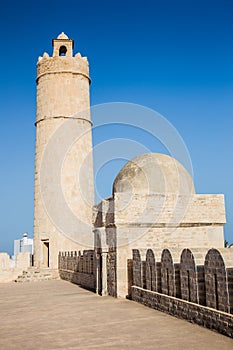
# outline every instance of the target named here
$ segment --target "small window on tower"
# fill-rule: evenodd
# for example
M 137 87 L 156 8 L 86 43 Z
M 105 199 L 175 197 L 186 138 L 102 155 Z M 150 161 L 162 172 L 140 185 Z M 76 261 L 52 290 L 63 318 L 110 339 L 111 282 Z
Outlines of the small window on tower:
M 66 46 L 61 46 L 59 50 L 59 56 L 66 56 L 67 49 Z

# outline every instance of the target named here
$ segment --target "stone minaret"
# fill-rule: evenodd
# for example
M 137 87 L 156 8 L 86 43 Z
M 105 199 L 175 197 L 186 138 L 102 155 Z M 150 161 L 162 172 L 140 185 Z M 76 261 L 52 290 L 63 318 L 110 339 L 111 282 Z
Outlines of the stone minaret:
M 58 255 L 59 251 L 71 251 L 93 247 L 92 228 L 93 184 L 92 139 L 92 133 L 90 115 L 89 86 L 90 82 L 88 61 L 86 57 L 82 57 L 79 53 L 73 56 L 73 41 L 62 32 L 53 42 L 53 56 L 51 57 L 46 53 L 38 59 L 37 72 L 37 100 L 36 133 L 35 180 L 34 209 L 34 266 L 57 268 Z

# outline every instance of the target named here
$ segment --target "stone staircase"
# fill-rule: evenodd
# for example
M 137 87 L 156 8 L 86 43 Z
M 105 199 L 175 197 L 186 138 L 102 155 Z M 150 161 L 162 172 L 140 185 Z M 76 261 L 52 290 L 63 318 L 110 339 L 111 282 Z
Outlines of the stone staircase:
M 48 280 L 52 280 L 59 279 L 59 273 L 57 269 L 43 268 L 29 267 L 27 270 L 22 272 L 23 273 L 19 275 L 15 281 L 15 282 L 19 283 L 30 282 L 34 282 Z

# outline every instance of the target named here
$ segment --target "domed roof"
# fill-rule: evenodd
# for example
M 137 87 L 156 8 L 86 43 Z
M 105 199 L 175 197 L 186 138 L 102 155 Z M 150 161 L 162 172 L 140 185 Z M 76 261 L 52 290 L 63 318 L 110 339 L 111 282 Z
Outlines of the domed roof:
M 62 33 L 58 35 L 57 39 L 69 39 L 67 35 L 63 32 Z
M 159 193 L 163 194 L 172 193 L 185 195 L 189 195 L 195 193 L 194 185 L 191 176 L 187 171 L 176 159 L 164 154 L 152 153 L 148 153 L 136 157 L 131 160 L 121 169 L 116 178 L 113 185 L 113 193 L 118 192 L 125 192 L 149 194 L 155 193 Z

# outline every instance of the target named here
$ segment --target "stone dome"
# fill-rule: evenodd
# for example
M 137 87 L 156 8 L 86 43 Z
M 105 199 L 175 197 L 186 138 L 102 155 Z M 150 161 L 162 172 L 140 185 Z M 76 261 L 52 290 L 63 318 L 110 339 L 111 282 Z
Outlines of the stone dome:
M 63 32 L 59 34 L 57 38 L 58 39 L 69 39 L 67 35 Z
M 189 195 L 195 193 L 194 185 L 191 176 L 183 166 L 175 159 L 165 154 L 151 153 L 143 154 L 132 159 L 121 169 L 116 178 L 113 185 L 113 193 L 118 192 L 130 192 L 133 194 L 150 194 L 154 193 L 165 194 L 172 193 L 184 195 Z

